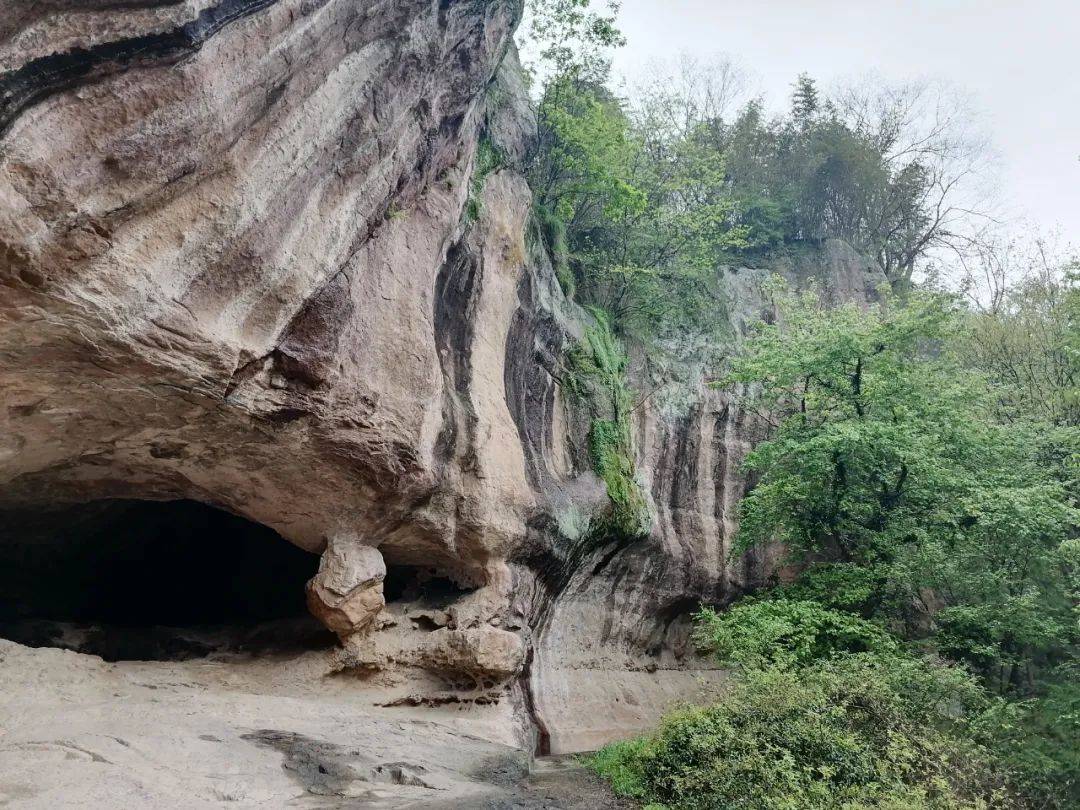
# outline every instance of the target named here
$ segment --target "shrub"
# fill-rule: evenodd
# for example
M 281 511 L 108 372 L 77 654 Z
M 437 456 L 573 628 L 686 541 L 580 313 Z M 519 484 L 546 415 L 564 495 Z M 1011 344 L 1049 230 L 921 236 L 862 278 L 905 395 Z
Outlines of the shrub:
M 780 589 L 784 596 L 790 599 L 814 601 L 826 607 L 852 612 L 864 616 L 872 615 L 885 586 L 884 578 L 881 573 L 855 564 L 845 563 L 818 563 L 802 572 L 797 581 Z
M 628 425 L 616 420 L 595 419 L 592 423 L 589 434 L 589 449 L 595 472 L 604 482 L 612 507 L 607 521 L 606 533 L 625 538 L 635 538 L 647 534 L 651 525 L 651 516 L 648 505 L 636 476 L 632 443 Z
M 989 698 L 964 671 L 905 656 L 861 653 L 795 669 L 775 667 L 747 671 L 722 703 L 706 708 L 686 708 L 667 717 L 654 737 L 607 747 L 590 760 L 594 770 L 612 779 L 617 791 L 629 796 L 680 810 L 808 810 L 832 808 L 968 808 L 994 806 L 1006 801 L 988 751 L 968 734 L 969 718 L 985 711 Z
M 566 297 L 572 299 L 576 292 L 576 279 L 570 266 L 570 255 L 565 224 L 547 206 L 537 203 L 534 207 L 534 213 L 543 241 L 545 250 L 551 261 L 561 288 Z
M 851 652 L 895 652 L 898 644 L 889 634 L 875 624 L 852 614 L 830 609 L 812 601 L 775 598 L 742 602 L 723 614 L 704 608 L 697 616 L 694 639 L 700 650 L 715 655 L 722 663 L 746 666 L 776 665 L 797 666 Z
M 477 221 L 482 213 L 482 206 L 481 199 L 486 181 L 489 176 L 503 168 L 508 164 L 506 155 L 485 136 L 481 138 L 478 144 L 469 185 L 469 194 L 464 211 L 465 221 L 470 224 Z
M 610 744 L 586 760 L 586 764 L 598 774 L 610 781 L 615 792 L 623 796 L 640 799 L 646 797 L 647 785 L 644 780 L 643 763 L 649 758 L 652 747 L 651 739 L 642 738 Z

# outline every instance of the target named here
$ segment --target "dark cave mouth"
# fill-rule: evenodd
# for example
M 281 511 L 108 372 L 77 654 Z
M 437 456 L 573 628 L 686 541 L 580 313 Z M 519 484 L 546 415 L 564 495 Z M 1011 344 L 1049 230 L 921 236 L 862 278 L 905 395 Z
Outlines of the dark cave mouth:
M 431 609 L 445 609 L 462 597 L 476 590 L 475 587 L 463 586 L 453 579 L 442 574 L 438 568 L 412 565 L 399 565 L 388 563 L 386 577 L 384 581 L 384 594 L 387 604 L 409 604 L 417 607 Z
M 0 510 L 0 637 L 33 647 L 57 647 L 99 656 L 108 661 L 178 661 L 224 654 L 265 657 L 333 647 L 336 638 L 306 610 L 304 586 L 317 569 L 320 558 L 289 543 L 270 528 L 196 501 L 102 500 L 52 509 Z

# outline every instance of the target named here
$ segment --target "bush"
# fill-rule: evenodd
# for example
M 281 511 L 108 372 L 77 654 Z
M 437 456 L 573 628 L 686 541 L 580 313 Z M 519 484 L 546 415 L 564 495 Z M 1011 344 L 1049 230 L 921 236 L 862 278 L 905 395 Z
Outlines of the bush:
M 586 764 L 598 774 L 611 782 L 613 788 L 619 795 L 639 799 L 645 798 L 647 790 L 642 765 L 649 757 L 652 747 L 651 741 L 648 737 L 610 744 L 586 760 Z
M 850 563 L 819 563 L 809 567 L 801 573 L 797 581 L 780 589 L 788 599 L 809 600 L 830 608 L 856 613 L 865 617 L 872 615 L 877 604 L 880 600 L 885 584 L 882 574 L 871 569 Z
M 832 610 L 812 601 L 773 598 L 764 600 L 744 602 L 721 614 L 706 608 L 697 615 L 694 639 L 700 650 L 715 655 L 721 663 L 748 666 L 772 665 L 797 666 L 851 652 L 896 652 L 897 642 L 878 626 L 853 614 Z
M 610 779 L 622 794 L 680 810 L 875 808 L 958 808 L 1000 806 L 1006 800 L 987 749 L 972 741 L 969 718 L 983 714 L 990 702 L 978 685 L 961 670 L 905 656 L 862 653 L 795 669 L 775 667 L 747 671 L 723 702 L 711 707 L 685 709 L 668 716 L 654 736 L 605 748 L 590 761 L 593 768 Z
M 505 155 L 486 135 L 480 139 L 478 144 L 469 185 L 469 194 L 464 211 L 465 221 L 470 224 L 476 222 L 482 213 L 482 206 L 481 199 L 486 181 L 489 176 L 508 165 L 508 161 Z

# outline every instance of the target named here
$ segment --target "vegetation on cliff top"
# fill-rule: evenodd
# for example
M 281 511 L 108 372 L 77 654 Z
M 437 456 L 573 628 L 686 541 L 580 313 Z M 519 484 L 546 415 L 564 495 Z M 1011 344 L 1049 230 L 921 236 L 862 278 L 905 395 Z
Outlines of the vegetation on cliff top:
M 614 23 L 615 2 L 597 12 L 587 0 L 538 0 L 532 4 L 529 51 L 536 54 L 537 144 L 528 166 L 538 208 L 559 220 L 565 229 L 566 259 L 579 300 L 608 310 L 618 334 L 643 337 L 715 328 L 716 268 L 723 263 L 757 261 L 763 254 L 839 238 L 874 259 L 895 289 L 909 286 L 916 268 L 937 250 L 967 250 L 986 222 L 986 200 L 975 190 L 985 148 L 940 87 L 916 84 L 897 86 L 851 85 L 826 96 L 809 76 L 799 76 L 786 114 L 768 117 L 760 98 L 737 103 L 743 93 L 740 72 L 727 62 L 704 67 L 686 62 L 678 74 L 660 76 L 622 97 L 611 80 L 606 53 L 622 41 Z
M 800 77 L 788 113 L 769 120 L 758 100 L 734 107 L 738 74 L 728 65 L 714 71 L 689 69 L 675 80 L 653 82 L 627 100 L 613 90 L 607 53 L 623 41 L 614 21 L 618 3 L 593 4 L 586 0 L 538 0 L 531 4 L 530 50 L 538 59 L 533 78 L 537 107 L 537 144 L 526 165 L 535 197 L 535 217 L 564 292 L 603 315 L 603 328 L 643 358 L 645 373 L 670 378 L 672 367 L 714 365 L 725 352 L 730 324 L 718 311 L 724 294 L 719 266 L 758 260 L 767 253 L 805 248 L 831 238 L 844 239 L 877 261 L 895 287 L 907 286 L 918 261 L 934 248 L 956 236 L 954 181 L 967 174 L 974 148 L 948 121 L 938 121 L 927 136 L 913 111 L 933 104 L 924 87 L 875 95 L 858 87 L 826 99 L 809 77 Z M 607 482 L 618 513 L 635 476 L 624 425 L 595 425 L 592 460 Z

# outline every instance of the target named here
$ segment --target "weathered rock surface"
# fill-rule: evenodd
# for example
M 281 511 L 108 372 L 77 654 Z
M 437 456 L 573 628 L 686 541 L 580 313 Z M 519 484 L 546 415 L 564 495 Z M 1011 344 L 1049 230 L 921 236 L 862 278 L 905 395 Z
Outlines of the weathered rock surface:
M 336 535 L 328 538 L 326 549 L 321 556 L 318 572 L 307 584 L 307 602 L 310 612 L 344 640 L 368 628 L 385 605 L 383 586 L 386 574 L 385 562 L 376 548 L 364 545 L 356 537 Z
M 433 808 L 510 810 L 514 808 L 597 810 L 623 806 L 585 773 L 570 773 L 552 790 L 542 779 L 530 778 L 529 758 L 500 736 L 494 723 L 462 714 L 423 708 L 373 709 L 368 693 L 346 680 L 327 676 L 326 661 L 318 656 L 106 664 L 94 657 L 53 649 L 30 649 L 0 639 L 0 805 L 16 808 L 113 808 L 307 807 L 382 810 Z
M 698 384 L 681 408 L 651 402 L 637 414 L 638 465 L 656 517 L 652 534 L 634 543 L 596 544 L 572 529 L 606 507 L 606 495 L 586 456 L 582 418 L 559 389 L 561 357 L 588 320 L 563 294 L 532 232 L 529 188 L 515 167 L 529 147 L 530 114 L 509 44 L 521 0 L 185 0 L 138 3 L 0 0 L 0 509 L 23 509 L 114 498 L 200 500 L 264 524 L 323 560 L 307 589 L 310 609 L 346 642 L 338 665 L 379 704 L 463 707 L 506 727 L 507 740 L 553 752 L 587 749 L 650 724 L 672 702 L 707 695 L 724 680 L 688 648 L 688 617 L 701 601 L 725 601 L 769 570 L 770 555 L 731 559 L 736 504 L 747 486 L 737 466 L 754 439 L 753 425 L 726 394 Z M 824 262 L 781 268 L 797 278 L 819 275 L 843 297 L 874 288 L 874 273 L 842 246 L 832 245 Z M 760 271 L 727 271 L 737 330 L 761 314 Z M 505 156 L 505 166 L 481 178 L 472 164 L 482 137 Z M 394 577 L 411 583 L 389 593 Z

